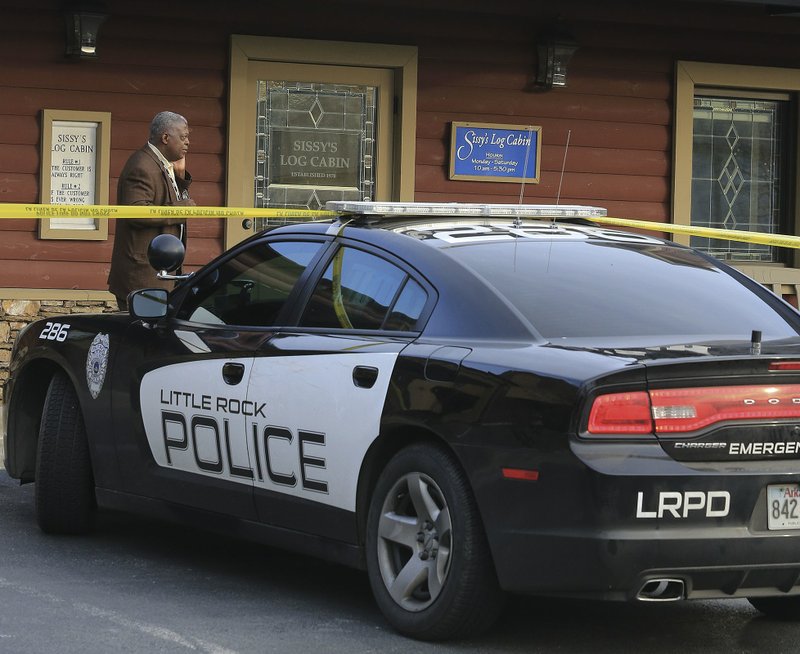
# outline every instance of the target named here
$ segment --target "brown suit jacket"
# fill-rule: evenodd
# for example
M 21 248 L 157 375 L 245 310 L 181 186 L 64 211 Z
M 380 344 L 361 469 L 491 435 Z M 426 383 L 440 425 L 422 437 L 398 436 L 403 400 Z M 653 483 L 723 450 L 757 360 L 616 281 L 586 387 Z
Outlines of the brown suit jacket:
M 116 219 L 116 229 L 108 282 L 110 292 L 118 297 L 124 298 L 135 289 L 157 287 L 171 289 L 174 282 L 156 279 L 156 270 L 151 268 L 147 259 L 147 249 L 152 239 L 159 234 L 168 233 L 181 237 L 181 233 L 186 244 L 186 218 L 143 218 L 139 219 Z M 178 200 L 168 174 L 147 144 L 130 156 L 124 167 L 118 182 L 117 202 L 121 205 L 174 205 Z M 180 192 L 187 191 L 192 179 L 187 170 L 185 179 L 176 178 Z

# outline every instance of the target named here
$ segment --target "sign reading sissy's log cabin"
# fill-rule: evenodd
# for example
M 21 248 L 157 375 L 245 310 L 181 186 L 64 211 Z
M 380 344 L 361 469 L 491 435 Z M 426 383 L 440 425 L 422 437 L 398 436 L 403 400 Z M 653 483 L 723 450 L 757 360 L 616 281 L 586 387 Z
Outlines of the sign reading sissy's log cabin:
M 454 180 L 539 183 L 541 127 L 537 126 L 453 122 L 451 132 L 450 172 L 449 177 Z

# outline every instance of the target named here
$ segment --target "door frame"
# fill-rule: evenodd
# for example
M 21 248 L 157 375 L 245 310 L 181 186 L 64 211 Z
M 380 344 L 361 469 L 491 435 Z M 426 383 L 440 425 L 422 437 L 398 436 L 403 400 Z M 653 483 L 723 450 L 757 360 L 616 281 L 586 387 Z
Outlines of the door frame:
M 228 132 L 226 160 L 226 204 L 230 207 L 253 207 L 251 162 L 250 156 L 244 156 L 254 126 L 239 118 L 249 115 L 247 104 L 250 62 L 263 62 L 349 66 L 391 69 L 394 74 L 393 159 L 392 196 L 378 200 L 414 200 L 417 96 L 417 75 L 418 55 L 416 46 L 406 46 L 237 35 L 231 35 L 230 78 L 228 104 Z M 235 220 L 226 220 L 225 235 L 225 249 L 242 239 L 243 230 Z

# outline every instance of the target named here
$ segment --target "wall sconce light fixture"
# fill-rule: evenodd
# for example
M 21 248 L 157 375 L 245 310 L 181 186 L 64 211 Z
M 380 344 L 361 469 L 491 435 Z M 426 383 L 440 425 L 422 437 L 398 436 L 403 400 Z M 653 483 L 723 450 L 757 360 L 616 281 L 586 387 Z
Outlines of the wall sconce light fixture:
M 538 58 L 538 68 L 535 82 L 536 86 L 550 88 L 555 86 L 566 87 L 567 65 L 574 53 L 578 48 L 577 43 L 568 36 L 542 36 L 537 44 Z
M 97 58 L 97 38 L 100 25 L 105 21 L 107 15 L 94 10 L 74 9 L 68 9 L 65 14 L 67 31 L 67 39 L 66 52 L 67 56 L 81 58 Z

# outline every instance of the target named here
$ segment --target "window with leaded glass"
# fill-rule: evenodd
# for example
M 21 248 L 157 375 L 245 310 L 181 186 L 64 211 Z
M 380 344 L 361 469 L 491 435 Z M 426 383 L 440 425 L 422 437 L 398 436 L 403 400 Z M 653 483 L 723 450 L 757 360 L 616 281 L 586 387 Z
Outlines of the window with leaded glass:
M 260 80 L 258 84 L 256 121 L 255 207 L 273 207 L 320 210 L 330 200 L 374 200 L 375 170 L 376 87 L 341 84 Z
M 792 229 L 789 211 L 789 166 L 792 134 L 790 130 L 790 99 L 731 97 L 715 93 L 702 94 L 696 93 L 694 97 L 691 206 L 691 222 L 693 226 L 767 233 L 781 233 Z M 765 244 L 692 236 L 691 245 L 722 259 L 740 263 L 781 263 L 781 250 Z

